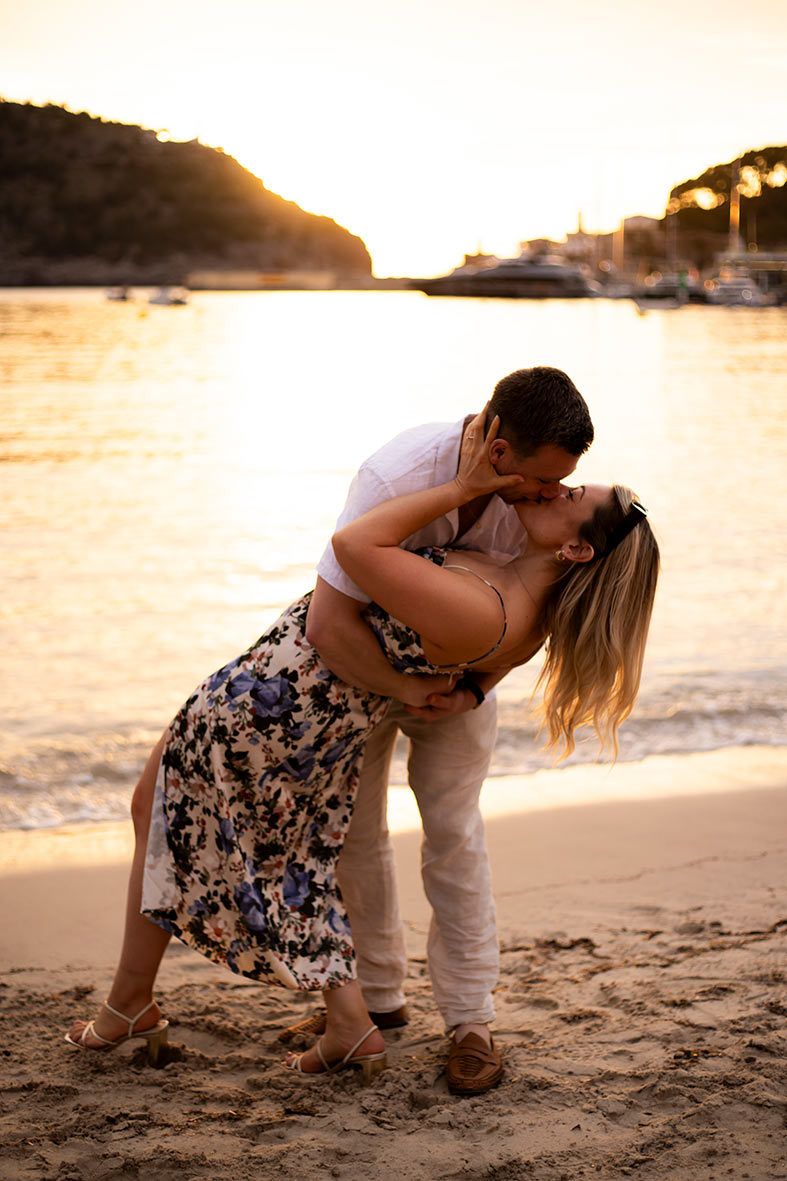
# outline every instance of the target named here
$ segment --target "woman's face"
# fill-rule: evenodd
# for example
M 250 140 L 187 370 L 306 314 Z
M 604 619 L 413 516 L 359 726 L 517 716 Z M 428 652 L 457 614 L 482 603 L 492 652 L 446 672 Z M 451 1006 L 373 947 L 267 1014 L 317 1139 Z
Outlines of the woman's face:
M 580 526 L 592 518 L 597 508 L 612 502 L 612 490 L 610 485 L 589 484 L 570 487 L 562 487 L 559 495 L 553 499 L 540 502 L 520 501 L 512 505 L 533 544 L 545 549 L 557 550 L 565 544 L 578 542 Z

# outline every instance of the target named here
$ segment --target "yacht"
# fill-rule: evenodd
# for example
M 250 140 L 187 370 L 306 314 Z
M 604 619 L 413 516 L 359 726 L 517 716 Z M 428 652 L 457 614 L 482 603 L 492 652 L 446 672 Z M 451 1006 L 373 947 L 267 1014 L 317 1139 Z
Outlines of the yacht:
M 483 266 L 465 265 L 457 268 L 449 274 L 432 279 L 411 280 L 411 286 L 430 296 L 456 296 L 504 298 L 581 298 L 596 294 L 580 268 L 554 256 L 524 254 L 517 258 L 498 260 Z

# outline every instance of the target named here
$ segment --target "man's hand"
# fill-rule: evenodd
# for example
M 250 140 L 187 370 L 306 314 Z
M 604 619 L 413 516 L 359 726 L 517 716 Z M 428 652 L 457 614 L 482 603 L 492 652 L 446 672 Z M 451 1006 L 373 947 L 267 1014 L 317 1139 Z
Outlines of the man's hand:
M 432 701 L 443 701 L 453 696 L 458 673 L 435 675 L 408 675 L 404 676 L 405 690 L 397 699 L 410 711 L 420 715 L 420 711 L 431 708 Z
M 457 688 L 446 694 L 431 693 L 428 698 L 425 705 L 419 708 L 405 704 L 405 709 L 412 715 L 427 721 L 437 722 L 451 717 L 458 716 L 475 708 L 478 703 L 474 694 L 467 689 Z

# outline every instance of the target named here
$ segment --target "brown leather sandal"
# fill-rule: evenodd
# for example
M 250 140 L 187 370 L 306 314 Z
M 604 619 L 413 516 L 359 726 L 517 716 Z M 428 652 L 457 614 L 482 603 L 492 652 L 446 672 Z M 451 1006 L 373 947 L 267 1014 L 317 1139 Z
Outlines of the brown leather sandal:
M 307 1018 L 283 1030 L 277 1035 L 277 1039 L 280 1043 L 287 1044 L 297 1038 L 304 1037 L 320 1037 L 325 1032 L 326 1024 L 326 1010 L 322 1008 L 317 1010 Z M 370 1019 L 379 1029 L 395 1029 L 407 1025 L 409 1020 L 405 1005 L 388 1013 L 369 1013 Z
M 475 1095 L 483 1093 L 495 1086 L 501 1080 L 503 1073 L 502 1056 L 493 1041 L 489 1048 L 481 1037 L 470 1032 L 458 1043 L 452 1038 L 445 1074 L 449 1090 L 453 1093 L 463 1095 Z

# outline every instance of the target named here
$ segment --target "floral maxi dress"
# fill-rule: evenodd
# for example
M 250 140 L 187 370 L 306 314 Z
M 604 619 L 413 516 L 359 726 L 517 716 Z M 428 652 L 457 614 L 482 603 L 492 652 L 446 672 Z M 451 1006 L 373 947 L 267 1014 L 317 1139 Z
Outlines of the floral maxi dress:
M 365 740 L 387 712 L 388 699 L 350 687 L 327 669 L 304 636 L 310 593 L 287 609 L 251 648 L 203 682 L 186 702 L 169 727 L 157 779 L 144 875 L 141 912 L 202 954 L 244 976 L 275 981 L 288 987 L 312 990 L 344 984 L 356 976 L 350 927 L 335 877 L 336 864 L 350 822 Z M 416 634 L 371 603 L 365 614 L 390 662 L 400 671 L 423 674 L 441 671 L 427 663 Z M 445 550 L 429 547 L 422 556 L 442 565 Z

